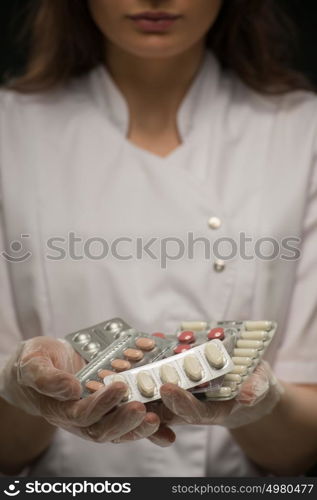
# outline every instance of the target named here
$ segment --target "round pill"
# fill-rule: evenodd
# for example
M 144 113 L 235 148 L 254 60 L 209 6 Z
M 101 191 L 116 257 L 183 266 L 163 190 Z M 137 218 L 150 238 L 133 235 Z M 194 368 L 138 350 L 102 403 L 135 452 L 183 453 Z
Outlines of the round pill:
M 77 343 L 85 343 L 90 341 L 91 337 L 89 333 L 82 333 L 84 332 L 76 334 L 73 340 Z
M 143 338 L 138 338 L 135 343 L 138 348 L 144 351 L 151 351 L 155 346 L 156 345 L 154 340 L 149 338 L 141 337 Z
M 191 349 L 191 345 L 185 344 L 181 345 L 181 344 L 177 346 L 174 349 L 174 354 L 179 354 L 186 351 L 187 350 Z
M 98 377 L 102 379 L 104 379 L 106 377 L 114 374 L 114 372 L 110 370 L 103 369 L 99 371 L 98 372 Z
M 153 333 L 152 336 L 164 339 L 166 338 L 165 334 L 158 332 L 157 333 Z
M 186 343 L 190 343 L 195 342 L 196 339 L 193 331 L 182 331 L 177 335 L 179 342 Z
M 197 357 L 188 355 L 184 360 L 184 368 L 185 372 L 190 380 L 197 382 L 202 379 L 203 374 L 202 371 L 202 367 Z
M 85 382 L 87 383 L 85 385 L 88 390 L 92 392 L 96 392 L 101 389 L 105 387 L 106 386 L 102 383 L 97 381 L 90 380 L 92 381 Z
M 220 340 L 224 340 L 225 337 L 223 328 L 219 327 L 220 328 L 215 328 L 210 330 L 207 337 L 208 337 L 208 340 L 212 340 L 216 339 Z
M 100 344 L 96 342 L 90 342 L 84 346 L 83 349 L 85 351 L 91 352 L 95 352 L 99 350 L 100 348 Z
M 168 365 L 162 365 L 160 368 L 160 377 L 163 383 L 171 383 L 177 385 L 179 384 L 179 376 L 177 371 L 173 366 L 166 364 Z
M 213 342 L 209 342 L 205 347 L 204 352 L 208 362 L 212 367 L 216 369 L 220 369 L 224 367 L 225 361 L 222 353 L 218 348 Z
M 153 379 L 151 375 L 147 372 L 143 371 L 138 373 L 136 378 L 137 380 L 137 384 L 138 388 L 143 396 L 147 398 L 151 398 L 154 396 L 155 390 L 155 384 Z
M 130 348 L 128 349 L 126 349 L 123 354 L 129 361 L 133 361 L 136 362 L 141 360 L 142 358 L 143 360 L 144 355 L 142 351 L 138 349 L 134 349 Z
M 111 366 L 115 371 L 120 372 L 127 370 L 128 370 L 131 368 L 131 364 L 129 361 L 120 359 L 116 359 L 111 362 Z

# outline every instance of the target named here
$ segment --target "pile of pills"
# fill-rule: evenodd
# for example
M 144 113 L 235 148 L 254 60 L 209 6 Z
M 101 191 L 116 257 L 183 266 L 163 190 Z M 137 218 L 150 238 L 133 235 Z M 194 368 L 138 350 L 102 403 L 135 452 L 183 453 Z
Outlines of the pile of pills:
M 123 402 L 136 400 L 144 402 L 160 399 L 160 386 L 165 383 L 172 383 L 196 393 L 204 393 L 204 397 L 208 400 L 232 399 L 238 394 L 241 384 L 252 373 L 263 356 L 277 328 L 277 323 L 270 321 L 223 321 L 216 324 L 205 321 L 182 322 L 179 328 L 173 336 L 158 332 L 150 335 L 137 331 L 120 318 L 114 318 L 110 320 L 66 336 L 66 339 L 88 363 L 76 376 L 83 385 L 83 398 L 115 381 L 123 381 L 129 386 Z
M 176 335 L 180 343 L 175 349 L 181 352 L 182 344 L 186 351 L 206 341 L 216 339 L 221 340 L 232 357 L 234 365 L 233 370 L 225 376 L 221 387 L 207 386 L 204 388 L 199 387 L 197 392 L 205 392 L 205 396 L 208 400 L 229 399 L 233 398 L 238 394 L 240 387 L 243 382 L 254 370 L 263 356 L 275 333 L 277 326 L 276 322 L 268 321 L 229 321 L 219 322 L 216 328 L 207 322 L 199 322 L 183 322 Z
M 98 352 L 82 370 L 76 374 L 82 385 L 84 390 L 83 397 L 87 396 L 92 392 L 98 390 L 101 386 L 104 377 L 114 372 L 118 374 L 142 366 L 150 364 L 155 361 L 164 358 L 166 353 L 172 349 L 176 342 L 156 336 L 148 335 L 129 327 L 127 330 L 123 329 L 116 332 L 116 339 L 110 343 L 108 338 L 105 343 L 99 342 L 101 347 L 106 346 L 104 349 L 100 348 Z M 71 341 L 73 346 L 77 334 L 67 336 Z M 114 321 L 118 322 L 118 318 Z

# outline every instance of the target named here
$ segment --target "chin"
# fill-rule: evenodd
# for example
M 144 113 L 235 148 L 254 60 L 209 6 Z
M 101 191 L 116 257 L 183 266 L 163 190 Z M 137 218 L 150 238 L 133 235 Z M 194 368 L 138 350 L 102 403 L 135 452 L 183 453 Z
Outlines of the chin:
M 177 56 L 185 52 L 189 47 L 174 43 L 171 40 L 163 39 L 163 37 L 154 37 L 150 40 L 144 40 L 140 43 L 133 45 L 132 44 L 124 49 L 131 54 L 135 55 L 136 57 L 152 59 L 161 59 L 173 57 Z

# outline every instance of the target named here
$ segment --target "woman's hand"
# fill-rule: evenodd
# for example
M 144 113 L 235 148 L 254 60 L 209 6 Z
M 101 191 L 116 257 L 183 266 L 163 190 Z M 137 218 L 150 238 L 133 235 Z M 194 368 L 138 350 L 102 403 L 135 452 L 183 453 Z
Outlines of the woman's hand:
M 244 426 L 256 421 L 269 414 L 278 402 L 283 391 L 282 387 L 276 379 L 269 366 L 266 362 L 261 362 L 252 375 L 243 384 L 237 397 L 233 400 L 221 402 L 210 402 L 199 400 L 192 394 L 172 384 L 165 384 L 161 389 L 161 394 L 162 402 L 149 404 L 148 409 L 158 414 L 160 418 L 161 422 L 171 425 L 189 424 L 200 425 L 221 425 L 230 428 L 235 428 Z
M 116 442 L 121 439 L 125 441 L 146 438 L 153 436 L 153 443 L 166 446 L 169 440 L 159 433 L 157 439 L 155 435 L 160 425 L 159 417 L 153 413 L 147 413 L 145 406 L 138 402 L 132 402 L 118 407 L 127 389 L 125 383 L 117 382 L 98 391 L 85 399 L 80 399 L 82 387 L 74 375 L 86 364 L 67 342 L 46 337 L 37 337 L 21 344 L 17 352 L 7 363 L 4 369 L 0 374 L 0 395 L 8 402 L 32 415 L 44 417 L 50 424 L 66 430 L 83 438 L 97 442 Z

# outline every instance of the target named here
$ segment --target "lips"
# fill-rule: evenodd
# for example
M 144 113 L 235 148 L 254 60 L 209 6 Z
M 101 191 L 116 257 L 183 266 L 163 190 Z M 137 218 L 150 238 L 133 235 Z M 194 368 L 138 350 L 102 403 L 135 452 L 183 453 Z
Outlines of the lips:
M 144 12 L 137 14 L 128 16 L 129 19 L 134 22 L 138 30 L 147 33 L 164 33 L 169 31 L 174 25 L 181 16 L 169 13 L 163 12 Z

